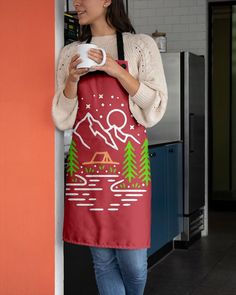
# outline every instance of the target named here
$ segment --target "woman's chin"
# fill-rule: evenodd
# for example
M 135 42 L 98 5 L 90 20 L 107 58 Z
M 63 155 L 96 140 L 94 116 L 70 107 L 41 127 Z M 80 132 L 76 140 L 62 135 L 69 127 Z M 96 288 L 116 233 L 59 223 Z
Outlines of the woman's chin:
M 89 23 L 89 22 L 82 18 L 77 21 L 79 21 L 79 25 L 88 25 Z

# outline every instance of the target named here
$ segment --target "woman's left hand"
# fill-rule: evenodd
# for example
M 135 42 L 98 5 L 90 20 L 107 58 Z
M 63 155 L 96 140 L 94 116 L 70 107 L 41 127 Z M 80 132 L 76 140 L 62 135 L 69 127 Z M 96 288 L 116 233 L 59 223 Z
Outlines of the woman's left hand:
M 104 66 L 97 66 L 93 67 L 94 69 L 106 72 L 109 75 L 117 79 L 123 87 L 128 93 L 129 95 L 134 96 L 137 92 L 139 88 L 140 84 L 140 82 L 136 79 L 127 71 L 122 67 L 108 54 L 107 55 L 106 62 Z M 89 58 L 93 59 L 96 63 L 101 63 L 102 59 L 102 52 L 98 49 L 90 49 L 88 55 Z
M 97 66 L 91 67 L 97 70 L 103 71 L 107 73 L 109 75 L 118 79 L 125 70 L 108 54 L 106 54 L 106 62 L 104 66 Z M 101 62 L 103 58 L 101 50 L 91 48 L 88 53 L 88 57 L 98 63 L 102 63 Z

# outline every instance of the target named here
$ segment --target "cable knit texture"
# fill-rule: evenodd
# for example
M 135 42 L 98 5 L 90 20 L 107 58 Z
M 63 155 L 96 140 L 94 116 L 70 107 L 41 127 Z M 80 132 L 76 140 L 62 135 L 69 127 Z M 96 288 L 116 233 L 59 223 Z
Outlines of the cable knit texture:
M 160 52 L 155 42 L 150 36 L 143 34 L 139 34 L 123 33 L 125 58 L 128 62 L 129 70 L 130 74 L 140 82 L 140 87 L 134 96 L 129 96 L 129 108 L 137 122 L 147 128 L 152 127 L 160 121 L 164 114 L 166 109 L 168 97 L 167 87 Z M 53 99 L 52 108 L 52 116 L 55 124 L 58 129 L 63 130 L 69 129 L 73 127 L 76 117 L 78 106 L 78 96 L 72 99 L 66 98 L 63 92 L 67 78 L 69 73 L 68 69 L 71 58 L 75 55 L 77 46 L 80 42 L 76 41 L 62 48 L 59 58 L 56 75 L 57 83 L 57 89 Z M 97 36 L 92 38 L 91 43 L 95 44 L 100 47 L 104 48 L 106 52 L 110 54 L 114 59 L 118 59 L 117 51 L 116 35 L 108 35 L 106 36 Z

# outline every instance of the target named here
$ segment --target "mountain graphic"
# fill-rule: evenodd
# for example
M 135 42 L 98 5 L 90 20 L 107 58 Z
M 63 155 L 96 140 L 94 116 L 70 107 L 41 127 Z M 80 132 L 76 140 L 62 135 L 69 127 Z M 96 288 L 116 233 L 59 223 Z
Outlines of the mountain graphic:
M 124 132 L 119 128 L 118 127 L 113 125 L 111 128 L 107 129 L 113 137 L 114 138 L 115 138 L 124 143 L 126 143 L 128 139 L 131 139 L 139 144 L 141 143 L 133 136 Z
M 80 134 L 80 130 L 83 130 L 83 134 L 87 134 L 86 135 L 87 138 L 91 138 L 93 136 L 102 138 L 106 144 L 110 146 L 114 149 L 118 150 L 118 148 L 111 135 L 102 125 L 98 120 L 94 119 L 94 117 L 88 112 L 84 117 L 84 118 L 79 121 L 73 131 L 80 139 L 83 145 L 88 148 L 90 149 L 90 147 L 87 142 L 86 144 L 86 139 Z M 89 133 L 90 134 L 92 135 L 90 137 Z
M 115 139 L 124 143 L 130 138 L 140 144 L 140 142 L 133 136 L 129 134 L 125 133 L 114 126 L 113 127 L 108 129 L 104 128 L 100 121 L 97 120 L 88 112 L 76 125 L 73 131 L 74 135 L 75 133 L 79 138 L 81 142 L 86 148 L 90 149 L 89 143 L 86 140 L 87 137 L 91 139 L 93 136 L 98 138 L 103 139 L 106 144 L 116 150 L 118 150 L 117 143 L 116 145 Z M 80 130 L 82 130 L 84 135 L 85 134 L 86 134 L 86 138 L 85 137 L 81 134 Z

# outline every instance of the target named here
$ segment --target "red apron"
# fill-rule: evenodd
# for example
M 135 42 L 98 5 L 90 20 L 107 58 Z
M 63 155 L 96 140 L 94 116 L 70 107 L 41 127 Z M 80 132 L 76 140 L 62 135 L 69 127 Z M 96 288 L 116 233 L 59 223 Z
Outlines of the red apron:
M 150 167 L 146 129 L 135 120 L 129 108 L 129 99 L 128 94 L 120 84 L 118 80 L 100 71 L 95 71 L 82 76 L 78 84 L 78 109 L 73 131 L 72 139 L 67 160 L 66 171 L 65 200 L 64 215 L 63 240 L 70 243 L 99 247 L 132 249 L 145 248 L 150 248 L 151 214 L 151 182 Z M 117 33 L 119 63 L 128 70 L 128 64 L 123 59 L 123 43 L 122 34 Z

